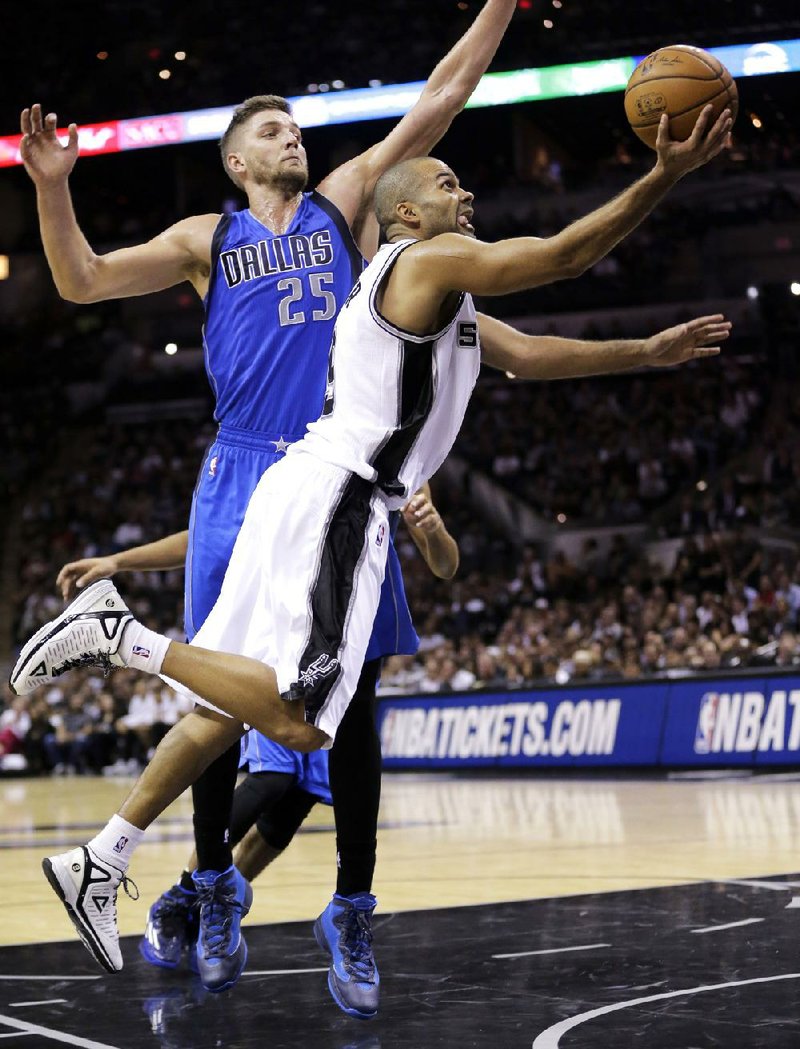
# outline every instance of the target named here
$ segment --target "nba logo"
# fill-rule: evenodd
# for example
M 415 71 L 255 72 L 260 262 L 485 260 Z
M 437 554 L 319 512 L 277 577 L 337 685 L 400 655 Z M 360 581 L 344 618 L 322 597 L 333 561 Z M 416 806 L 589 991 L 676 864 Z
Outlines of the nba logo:
M 695 736 L 694 751 L 698 754 L 709 754 L 711 750 L 719 702 L 719 697 L 717 693 L 705 693 L 701 699 Z
M 209 476 L 215 477 L 217 467 L 218 457 L 214 456 L 209 463 Z
M 381 523 L 378 529 L 376 539 L 376 546 L 380 547 L 382 545 L 385 535 L 386 530 L 385 525 Z

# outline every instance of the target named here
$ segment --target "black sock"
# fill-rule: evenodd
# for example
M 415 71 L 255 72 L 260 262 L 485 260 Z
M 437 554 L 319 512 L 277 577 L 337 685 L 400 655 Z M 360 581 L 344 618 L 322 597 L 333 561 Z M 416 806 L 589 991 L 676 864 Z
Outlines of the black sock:
M 377 823 L 381 782 L 381 751 L 374 718 L 374 697 L 380 661 L 366 663 L 355 693 L 338 729 L 329 760 L 329 773 L 337 835 L 337 862 L 338 866 L 336 892 L 347 896 L 363 892 L 371 892 L 376 856 Z
M 337 880 L 336 891 L 339 895 L 348 896 L 364 892 L 371 892 L 376 858 L 376 839 L 361 843 L 350 841 L 342 847 L 337 836 Z
M 240 745 L 238 741 L 213 762 L 192 786 L 194 812 L 193 820 L 199 871 L 207 870 L 224 871 L 232 865 L 232 853 L 229 836 L 232 800 L 235 787 L 240 754 Z
M 192 877 L 192 872 L 184 869 L 181 874 L 179 881 L 179 886 L 188 892 L 195 892 L 195 886 Z

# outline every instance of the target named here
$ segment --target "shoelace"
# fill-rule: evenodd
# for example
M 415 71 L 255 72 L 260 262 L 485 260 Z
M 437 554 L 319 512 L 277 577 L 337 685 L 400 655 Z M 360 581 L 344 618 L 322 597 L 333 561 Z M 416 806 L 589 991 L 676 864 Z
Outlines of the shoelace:
M 215 884 L 197 889 L 201 917 L 200 924 L 203 950 L 206 958 L 219 956 L 223 956 L 228 953 L 234 912 L 242 910 L 242 905 L 235 897 L 235 888 L 224 889 Z
M 156 911 L 156 915 L 166 936 L 172 938 L 185 932 L 190 915 L 195 905 L 195 900 L 182 899 L 178 896 L 167 893 L 160 900 Z
M 140 893 L 138 887 L 131 877 L 129 877 L 125 874 L 123 874 L 121 883 L 127 896 L 134 901 L 137 901 L 140 897 Z M 135 896 L 131 891 L 131 886 L 135 892 Z
M 374 982 L 375 962 L 371 947 L 372 940 L 371 917 L 369 912 L 352 907 L 345 909 L 337 920 L 341 932 L 340 945 L 343 949 L 343 963 L 348 975 L 355 976 L 358 981 L 370 983 Z
M 84 655 L 65 660 L 63 664 L 53 668 L 52 673 L 54 677 L 59 676 L 64 673 L 71 670 L 91 666 L 96 666 L 102 668 L 104 677 L 108 676 L 114 668 L 109 656 L 107 653 L 101 652 L 94 654 L 88 653 Z

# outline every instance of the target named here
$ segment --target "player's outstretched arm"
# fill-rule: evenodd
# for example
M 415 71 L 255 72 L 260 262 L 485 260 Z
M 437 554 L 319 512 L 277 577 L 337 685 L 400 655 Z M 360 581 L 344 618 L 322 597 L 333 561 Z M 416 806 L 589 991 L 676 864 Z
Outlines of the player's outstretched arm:
M 418 100 L 384 140 L 334 171 L 320 186 L 320 190 L 334 202 L 350 224 L 354 224 L 371 197 L 377 179 L 394 164 L 410 157 L 427 155 L 446 132 L 455 117 L 463 108 L 492 60 L 516 7 L 516 0 L 487 0 L 475 22 L 433 70 Z
M 22 139 L 20 149 L 25 168 L 36 187 L 40 229 L 44 249 L 59 295 L 71 301 L 85 303 L 158 291 L 189 279 L 202 295 L 210 264 L 210 244 L 218 216 L 199 216 L 178 223 L 148 243 L 99 256 L 95 254 L 78 225 L 67 181 L 78 156 L 78 136 L 76 124 L 70 124 L 67 144 L 63 147 L 56 136 L 57 118 L 55 112 L 43 117 L 40 104 L 36 104 L 21 114 Z
M 120 571 L 149 571 L 168 570 L 184 566 L 188 546 L 188 529 L 153 542 L 125 550 L 118 553 L 101 557 L 87 558 L 65 564 L 58 573 L 56 583 L 64 600 L 72 600 L 77 591 L 102 578 L 110 578 Z
M 412 538 L 433 574 L 439 578 L 448 580 L 453 578 L 458 569 L 460 557 L 458 544 L 449 532 L 432 500 L 430 486 L 426 482 L 414 495 L 409 502 L 402 510 L 402 516 Z
M 666 121 L 660 128 L 658 161 L 651 171 L 599 209 L 578 220 L 556 235 L 548 238 L 519 237 L 488 244 L 456 233 L 447 233 L 419 243 L 402 254 L 388 283 L 402 284 L 409 308 L 413 311 L 413 300 L 418 297 L 435 299 L 450 291 L 463 291 L 479 295 L 501 295 L 580 275 L 606 255 L 644 220 L 673 185 L 685 174 L 715 157 L 728 144 L 731 121 L 730 112 L 726 109 L 707 132 L 712 107 L 705 108 L 690 139 L 685 142 L 670 141 Z M 421 330 L 407 321 L 401 325 L 415 331 Z M 392 317 L 392 323 L 401 324 L 397 317 Z
M 618 372 L 644 367 L 665 367 L 719 354 L 721 344 L 730 336 L 731 324 L 720 314 L 696 318 L 686 323 L 665 329 L 646 339 L 628 339 L 601 341 L 575 340 L 561 337 L 527 335 L 494 318 L 478 314 L 482 361 L 519 378 L 543 380 L 580 377 Z

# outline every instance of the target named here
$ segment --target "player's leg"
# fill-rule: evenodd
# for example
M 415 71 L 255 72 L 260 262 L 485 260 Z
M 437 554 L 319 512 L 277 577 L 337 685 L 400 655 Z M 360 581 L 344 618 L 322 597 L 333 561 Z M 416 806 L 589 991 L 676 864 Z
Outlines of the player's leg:
M 292 776 L 285 788 L 279 791 L 278 773 L 257 773 L 250 778 L 257 779 L 260 798 L 259 808 L 250 822 L 246 834 L 242 834 L 235 856 L 236 865 L 250 881 L 279 856 L 288 845 L 317 800 L 296 785 L 296 774 Z
M 127 886 L 126 873 L 134 851 L 149 824 L 187 788 L 212 759 L 229 747 L 242 731 L 242 724 L 209 710 L 198 708 L 173 726 L 159 745 L 153 757 L 119 810 L 99 834 L 85 845 L 64 854 L 49 857 L 43 861 L 43 868 L 50 884 L 65 906 L 82 939 L 97 961 L 110 972 L 122 969 L 116 921 L 116 896 L 120 884 Z
M 328 735 L 305 721 L 303 704 L 282 701 L 274 669 L 255 658 L 183 644 L 150 630 L 135 620 L 111 581 L 101 580 L 88 586 L 56 619 L 46 624 L 24 645 L 9 682 L 16 694 L 27 694 L 77 666 L 98 666 L 107 671 L 117 666 L 131 667 L 151 674 L 168 676 L 200 699 L 242 723 L 248 723 L 272 739 L 294 750 L 309 751 L 325 745 Z M 223 609 L 220 618 L 232 617 L 239 604 L 234 587 L 230 608 Z
M 252 826 L 244 836 L 235 851 L 234 860 L 237 867 L 250 882 L 279 856 L 282 850 L 276 849 L 268 844 L 256 826 Z
M 215 604 L 250 497 L 264 471 L 276 462 L 274 452 L 233 443 L 222 436 L 207 450 L 193 495 L 185 573 L 185 627 L 188 640 L 193 638 Z M 193 876 L 194 871 L 208 879 L 208 870 L 231 878 L 232 857 L 230 835 L 231 809 L 240 758 L 239 742 L 211 763 L 192 786 L 195 851 L 178 880 L 150 908 L 144 936 L 140 944 L 141 955 L 152 964 L 174 968 L 186 951 L 190 968 L 197 970 L 197 943 L 201 930 L 197 888 Z M 240 950 L 237 965 L 243 964 L 244 949 L 230 941 L 230 951 Z M 227 926 L 233 931 L 239 912 L 235 912 Z M 205 914 L 219 913 L 207 908 Z
M 192 785 L 193 809 L 193 823 L 196 848 L 176 883 L 164 892 L 149 908 L 145 931 L 139 946 L 143 959 L 158 967 L 175 968 L 186 952 L 190 969 L 197 971 L 196 944 L 199 933 L 199 903 L 193 873 L 211 870 L 219 872 L 227 871 L 233 863 L 229 838 L 231 811 L 230 798 L 236 782 L 241 747 L 238 740 L 205 769 Z
M 371 891 L 376 858 L 377 826 L 381 781 L 381 751 L 375 724 L 374 702 L 380 659 L 364 665 L 356 692 L 340 724 L 329 758 L 330 785 L 336 825 L 338 870 L 336 892 L 328 906 L 315 923 L 314 930 L 318 943 L 332 956 L 328 985 L 336 1002 L 349 1015 L 365 1019 L 375 1016 L 378 1007 L 380 980 L 372 949 L 371 917 L 377 902 Z
M 380 668 L 380 659 L 365 664 L 357 689 L 339 728 L 334 745 L 329 755 L 329 774 L 337 837 L 337 893 L 343 896 L 371 892 L 376 860 L 378 811 L 380 802 L 382 758 L 375 717 L 375 695 Z
M 294 784 L 275 804 L 265 806 L 255 824 L 242 840 L 236 852 L 236 864 L 251 881 L 281 854 L 288 846 L 313 807 L 321 799 Z

